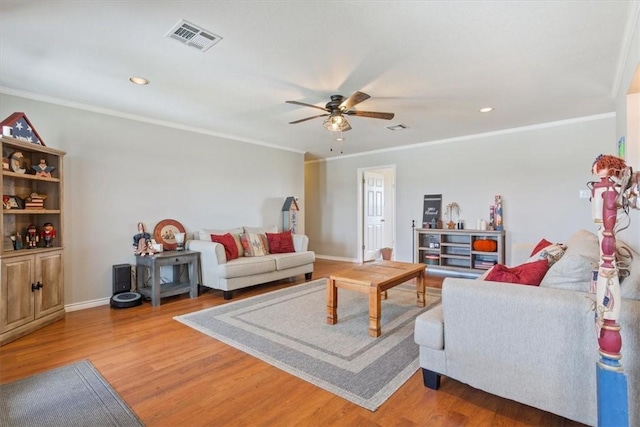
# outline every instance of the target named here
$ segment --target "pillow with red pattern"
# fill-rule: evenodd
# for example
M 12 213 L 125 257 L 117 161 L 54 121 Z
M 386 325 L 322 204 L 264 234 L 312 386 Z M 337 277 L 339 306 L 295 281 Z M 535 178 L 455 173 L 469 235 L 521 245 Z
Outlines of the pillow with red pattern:
M 223 235 L 219 235 L 211 234 L 210 236 L 212 242 L 223 244 L 225 251 L 226 258 L 228 262 L 239 257 L 238 247 L 234 238 L 230 233 L 227 233 Z
M 291 230 L 280 233 L 266 233 L 269 249 L 269 253 L 290 253 L 295 252 Z
M 519 284 L 535 286 L 539 286 L 546 273 L 549 269 L 549 264 L 547 259 L 541 259 L 537 261 L 525 263 L 515 267 L 507 267 L 501 264 L 496 264 L 485 278 L 488 281 L 493 281 Z
M 246 232 L 241 235 L 241 240 L 244 250 L 244 257 L 254 257 L 268 255 L 269 251 L 268 242 L 265 235 L 261 233 L 252 233 Z
M 560 243 L 552 243 L 545 239 L 541 239 L 541 241 L 536 245 L 531 254 L 528 262 L 536 261 L 542 259 L 546 259 L 548 262 L 550 267 L 554 265 L 564 255 L 567 248 L 567 245 Z
M 530 255 L 530 257 L 533 256 L 541 250 L 548 246 L 552 245 L 553 243 L 543 238 L 544 239 L 541 239 L 539 243 L 535 246 Z

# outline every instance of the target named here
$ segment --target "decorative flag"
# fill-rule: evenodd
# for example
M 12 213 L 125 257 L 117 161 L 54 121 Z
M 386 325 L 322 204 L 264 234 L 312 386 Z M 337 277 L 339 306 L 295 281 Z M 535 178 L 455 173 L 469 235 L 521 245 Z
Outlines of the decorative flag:
M 24 113 L 20 112 L 15 112 L 0 123 L 0 127 L 4 129 L 5 125 L 11 127 L 11 135 L 15 138 L 24 141 L 44 146 L 44 143 L 31 123 Z

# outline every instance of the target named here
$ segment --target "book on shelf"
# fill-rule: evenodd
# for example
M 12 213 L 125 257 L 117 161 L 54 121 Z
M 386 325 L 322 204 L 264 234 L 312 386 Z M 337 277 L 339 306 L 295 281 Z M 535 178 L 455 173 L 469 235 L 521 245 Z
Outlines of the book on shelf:
M 478 269 L 482 269 L 487 270 L 494 266 L 495 265 L 495 261 L 482 261 L 476 260 L 474 263 L 474 268 Z

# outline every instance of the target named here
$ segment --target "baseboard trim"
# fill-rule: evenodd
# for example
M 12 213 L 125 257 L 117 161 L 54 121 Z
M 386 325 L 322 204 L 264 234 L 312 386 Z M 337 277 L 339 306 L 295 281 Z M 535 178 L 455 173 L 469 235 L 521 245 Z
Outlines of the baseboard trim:
M 315 254 L 315 257 L 319 259 L 334 261 L 338 261 L 356 263 L 359 261 L 357 259 L 341 257 L 339 257 L 324 255 Z
M 82 302 L 65 305 L 65 312 L 69 312 L 81 310 L 110 304 L 110 297 L 105 298 L 97 299 Z

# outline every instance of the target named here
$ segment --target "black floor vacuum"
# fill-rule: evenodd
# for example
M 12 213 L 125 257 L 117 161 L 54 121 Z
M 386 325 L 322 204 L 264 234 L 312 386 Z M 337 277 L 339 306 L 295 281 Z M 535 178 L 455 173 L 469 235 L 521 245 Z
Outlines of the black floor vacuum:
M 113 265 L 113 295 L 110 300 L 110 306 L 117 309 L 134 307 L 142 304 L 142 295 L 136 292 L 131 292 L 131 266 L 128 264 Z

